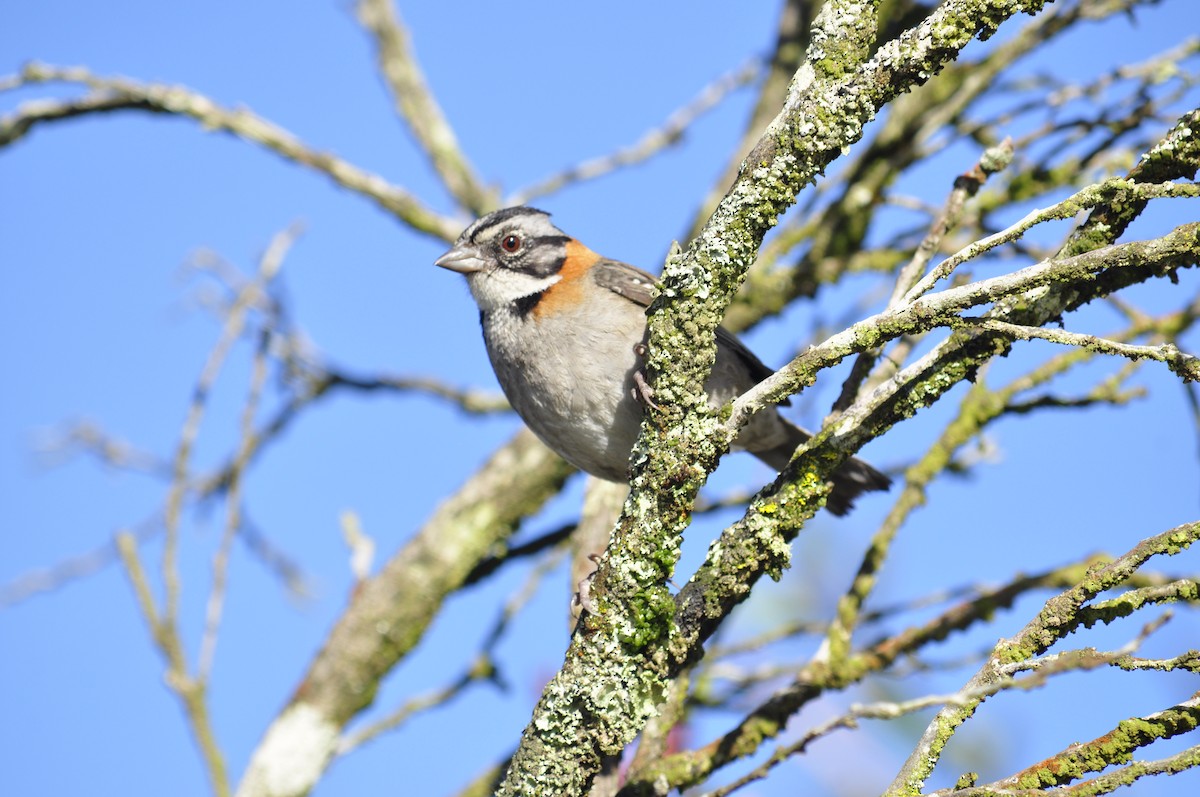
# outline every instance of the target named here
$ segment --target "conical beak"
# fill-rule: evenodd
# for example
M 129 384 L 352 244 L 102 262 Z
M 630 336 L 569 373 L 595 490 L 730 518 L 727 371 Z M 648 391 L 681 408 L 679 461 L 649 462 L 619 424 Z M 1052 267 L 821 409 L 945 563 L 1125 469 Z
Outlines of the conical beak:
M 464 274 L 468 274 L 484 270 L 486 264 L 477 247 L 467 244 L 459 244 L 434 261 L 434 265 Z

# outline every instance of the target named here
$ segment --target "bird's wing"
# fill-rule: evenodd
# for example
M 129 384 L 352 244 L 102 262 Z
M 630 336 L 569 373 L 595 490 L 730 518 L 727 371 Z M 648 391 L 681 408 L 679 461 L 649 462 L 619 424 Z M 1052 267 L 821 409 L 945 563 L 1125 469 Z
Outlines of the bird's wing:
M 648 307 L 659 291 L 659 282 L 654 276 L 634 266 L 616 260 L 602 259 L 592 268 L 597 284 L 643 307 Z M 765 364 L 734 335 L 723 327 L 718 327 L 716 334 L 718 345 L 732 351 L 746 366 L 754 383 L 759 382 L 773 374 L 774 370 Z
M 650 274 L 629 264 L 607 259 L 602 259 L 593 266 L 592 270 L 597 284 L 643 307 L 648 307 L 659 291 L 658 280 Z

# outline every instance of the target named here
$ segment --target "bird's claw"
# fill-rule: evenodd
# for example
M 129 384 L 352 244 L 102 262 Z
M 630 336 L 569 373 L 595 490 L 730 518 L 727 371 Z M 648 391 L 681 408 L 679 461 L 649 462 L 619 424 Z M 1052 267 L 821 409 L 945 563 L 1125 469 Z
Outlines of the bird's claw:
M 634 381 L 634 387 L 632 391 L 633 397 L 645 406 L 652 408 L 656 411 L 660 409 L 653 399 L 654 390 L 648 383 L 642 371 L 639 369 L 634 371 L 633 377 Z M 647 349 L 645 343 L 639 342 L 633 348 L 634 353 L 640 358 L 645 356 Z
M 599 614 L 599 605 L 591 593 L 591 586 L 597 570 L 600 557 L 598 554 L 591 554 L 587 557 L 593 564 L 591 571 L 580 579 L 576 586 L 576 592 L 572 597 L 572 609 L 576 617 L 581 616 L 583 610 L 594 615 Z
M 633 377 L 634 381 L 633 396 L 645 406 L 649 407 L 657 411 L 659 407 L 653 400 L 653 389 L 646 380 L 642 372 L 639 370 L 634 372 Z

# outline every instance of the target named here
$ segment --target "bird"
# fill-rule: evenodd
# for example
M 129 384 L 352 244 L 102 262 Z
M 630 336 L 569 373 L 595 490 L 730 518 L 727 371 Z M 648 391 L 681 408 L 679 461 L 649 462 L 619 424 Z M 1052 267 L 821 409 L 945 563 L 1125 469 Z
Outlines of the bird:
M 647 325 L 646 310 L 659 290 L 657 278 L 632 265 L 602 257 L 555 226 L 547 212 L 524 205 L 493 211 L 468 226 L 450 250 L 435 260 L 435 265 L 463 274 L 478 308 L 487 353 L 500 386 L 514 410 L 543 443 L 577 468 L 603 480 L 628 483 L 630 458 L 645 407 L 654 403 L 641 371 Z M 727 329 L 717 328 L 715 363 L 705 385 L 711 403 L 718 408 L 774 373 Z M 747 450 L 773 469 L 780 472 L 810 434 L 783 417 L 775 406 L 759 411 L 740 431 L 732 448 Z M 862 492 L 888 489 L 891 479 L 864 461 L 852 457 L 834 473 L 826 506 L 834 515 L 845 515 Z

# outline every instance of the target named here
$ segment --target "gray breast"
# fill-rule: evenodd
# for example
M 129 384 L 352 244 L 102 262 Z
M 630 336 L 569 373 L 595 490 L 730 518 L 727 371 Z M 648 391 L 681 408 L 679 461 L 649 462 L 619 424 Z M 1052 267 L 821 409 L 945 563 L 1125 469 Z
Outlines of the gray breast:
M 595 315 L 582 325 L 562 316 L 546 315 L 534 321 L 532 316 L 510 312 L 495 312 L 484 316 L 485 341 L 496 375 L 510 403 L 530 428 L 551 448 L 580 469 L 605 479 L 626 480 L 628 457 L 640 424 L 641 409 L 632 395 L 632 372 L 640 364 L 634 350 L 644 331 L 627 323 L 597 324 Z M 630 314 L 621 312 L 608 315 L 628 321 Z M 610 293 L 614 301 L 627 301 Z

